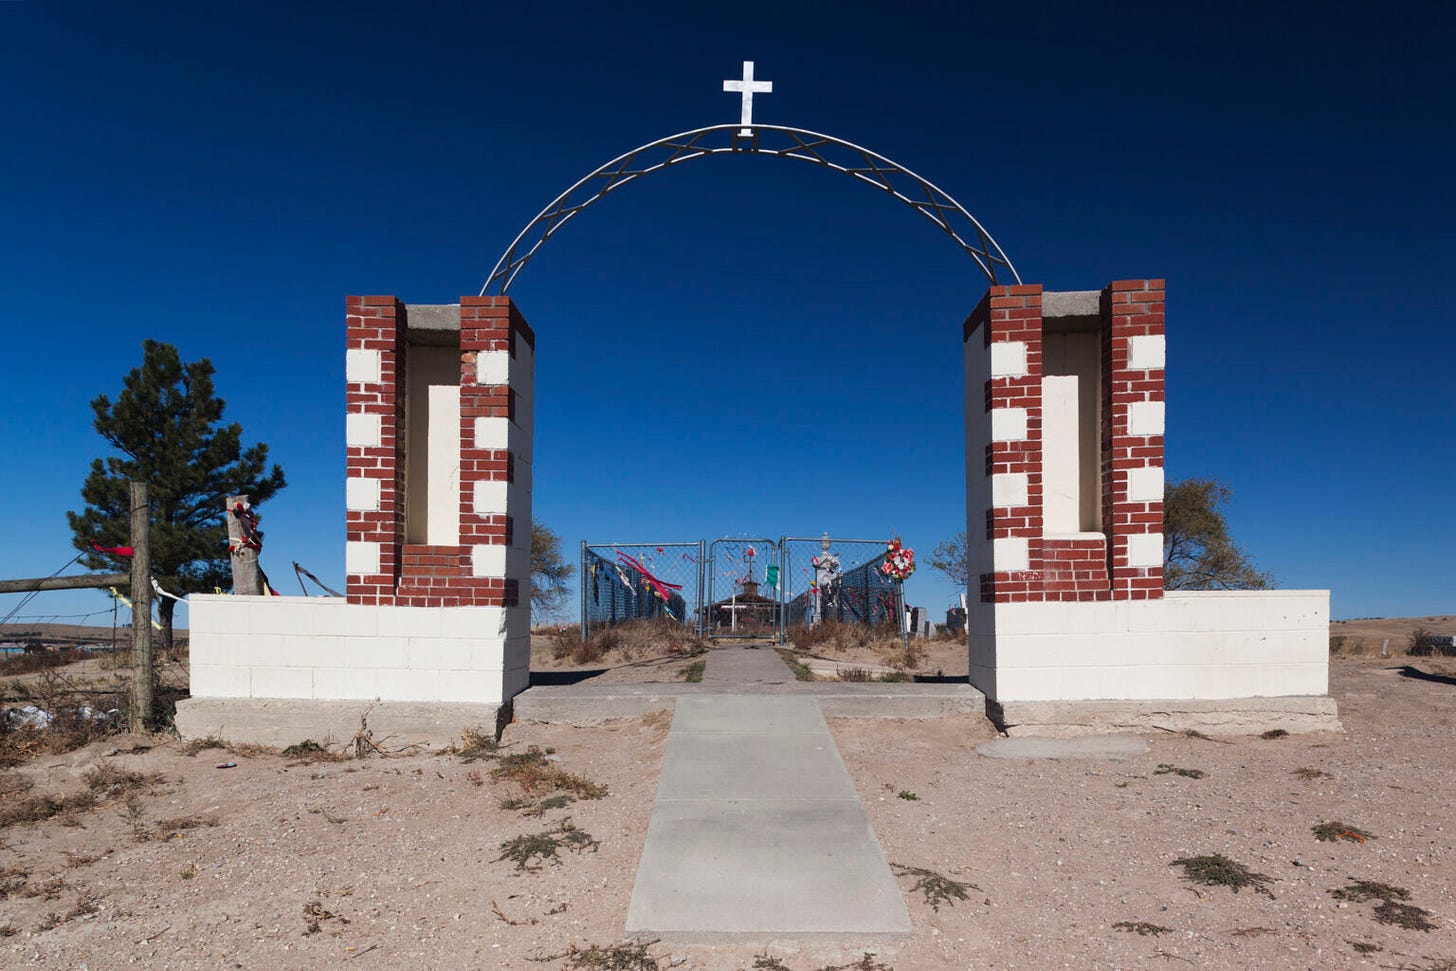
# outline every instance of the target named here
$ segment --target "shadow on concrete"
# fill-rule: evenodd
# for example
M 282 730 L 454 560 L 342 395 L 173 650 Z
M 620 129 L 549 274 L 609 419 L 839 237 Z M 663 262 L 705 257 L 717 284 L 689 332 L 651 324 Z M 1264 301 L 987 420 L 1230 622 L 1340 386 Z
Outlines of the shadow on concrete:
M 1420 680 L 1456 686 L 1456 677 L 1430 673 L 1409 665 L 1404 665 L 1396 668 L 1386 670 L 1397 670 L 1404 677 Z
M 931 675 L 927 674 L 915 674 L 912 678 L 913 682 L 917 683 L 938 684 L 968 684 L 969 680 L 968 676 Z
M 530 671 L 530 686 L 556 686 L 577 684 L 604 673 L 609 669 L 604 667 L 596 669 L 586 669 L 555 671 Z

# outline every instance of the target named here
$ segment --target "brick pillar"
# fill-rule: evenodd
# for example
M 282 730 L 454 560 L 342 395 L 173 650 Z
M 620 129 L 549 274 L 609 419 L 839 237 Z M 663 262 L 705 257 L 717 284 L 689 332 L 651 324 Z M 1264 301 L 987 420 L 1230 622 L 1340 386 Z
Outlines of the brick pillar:
M 350 296 L 346 302 L 347 334 L 346 369 L 347 404 L 346 427 L 346 600 L 358 604 L 393 604 L 397 578 L 400 570 L 404 512 L 402 444 L 404 349 L 399 302 L 392 296 Z
M 990 480 L 990 505 L 984 512 L 984 539 L 991 545 L 990 571 L 979 574 L 981 602 L 1015 602 L 1041 599 L 1042 507 L 1042 287 L 1038 285 L 992 286 L 968 327 L 980 317 L 989 373 L 984 386 L 984 407 L 990 419 L 989 441 L 985 446 L 985 474 Z
M 471 604 L 516 607 L 530 602 L 529 560 L 531 523 L 532 416 L 534 391 L 534 333 L 508 297 L 462 297 L 460 301 L 461 336 L 460 533 L 466 578 L 461 590 Z
M 1103 390 L 1102 455 L 1103 527 L 1108 537 L 1108 564 L 1113 600 L 1152 599 L 1162 598 L 1165 398 L 1164 279 L 1115 281 L 1101 293 L 1104 386 Z

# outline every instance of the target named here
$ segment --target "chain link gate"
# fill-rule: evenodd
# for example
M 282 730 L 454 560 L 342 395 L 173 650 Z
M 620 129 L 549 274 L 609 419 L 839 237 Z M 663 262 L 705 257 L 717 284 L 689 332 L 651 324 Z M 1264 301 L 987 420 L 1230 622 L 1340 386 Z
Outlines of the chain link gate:
M 782 643 L 785 629 L 783 623 L 781 544 L 768 538 L 723 539 L 711 541 L 708 548 L 708 576 L 704 614 L 707 636 L 718 638 L 769 638 Z
M 583 541 L 581 548 L 581 632 L 584 643 L 593 631 L 624 623 L 664 619 L 677 622 L 700 635 L 703 611 L 704 542 L 685 543 L 589 544 Z
M 887 543 L 882 540 L 833 539 L 826 535 L 820 538 L 786 537 L 781 541 L 784 568 L 783 591 L 783 622 L 786 627 L 829 620 L 867 626 L 890 625 L 897 636 L 902 632 L 904 607 L 902 585 L 882 574 L 879 567 L 885 562 Z

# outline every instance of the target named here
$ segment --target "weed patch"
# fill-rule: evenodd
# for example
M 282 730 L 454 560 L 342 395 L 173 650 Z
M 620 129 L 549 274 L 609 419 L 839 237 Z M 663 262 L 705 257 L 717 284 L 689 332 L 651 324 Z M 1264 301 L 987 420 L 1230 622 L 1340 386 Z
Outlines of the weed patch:
M 543 962 L 564 960 L 563 971 L 659 971 L 661 966 L 658 960 L 651 956 L 648 949 L 658 942 L 654 940 L 645 942 L 632 942 L 610 946 L 592 945 L 584 949 L 572 945 L 567 952 L 536 959 Z
M 187 831 L 194 829 L 215 827 L 219 825 L 219 819 L 214 815 L 192 815 L 161 820 L 156 824 L 154 835 L 161 839 L 170 839 L 179 837 Z
M 322 924 L 327 921 L 336 920 L 342 924 L 349 924 L 348 919 L 325 909 L 321 901 L 315 900 L 303 905 L 303 916 L 305 920 L 305 936 L 319 933 L 322 928 Z
M 1227 886 L 1236 893 L 1245 887 L 1251 887 L 1256 891 L 1272 897 L 1272 893 L 1268 888 L 1272 878 L 1254 871 L 1220 854 L 1175 859 L 1170 865 L 1183 867 L 1185 879 L 1207 886 Z
M 524 752 L 502 756 L 491 772 L 492 781 L 516 783 L 528 796 L 540 792 L 565 792 L 583 800 L 603 799 L 608 793 L 607 787 L 580 776 L 568 772 L 547 758 L 548 754 L 533 745 Z
M 899 799 L 910 801 L 918 801 L 918 796 L 915 792 L 908 790 L 902 789 L 897 794 Z
M 194 757 L 202 751 L 214 749 L 226 749 L 226 742 L 215 736 L 206 736 L 208 737 L 190 739 L 181 746 L 181 753 L 190 757 Z
M 1260 738 L 1266 740 L 1273 740 L 1289 736 L 1289 731 L 1282 729 L 1271 729 L 1260 734 Z
M 501 855 L 492 862 L 509 861 L 515 863 L 517 871 L 537 872 L 548 861 L 559 866 L 561 862 L 558 852 L 562 848 L 579 853 L 589 849 L 595 853 L 600 844 L 584 831 L 576 828 L 568 818 L 551 829 L 540 833 L 524 835 L 500 843 Z
M 160 773 L 144 773 L 120 768 L 110 765 L 96 765 L 86 771 L 83 776 L 83 780 L 91 791 L 104 798 L 113 798 L 130 793 L 146 791 L 164 782 L 165 778 Z
M 1193 779 L 1202 779 L 1208 774 L 1202 770 L 1176 767 L 1170 764 L 1163 763 L 1158 765 L 1157 769 L 1153 773 L 1153 775 L 1163 775 L 1170 774 Z
M 461 761 L 466 763 L 497 757 L 500 746 L 495 736 L 477 729 L 466 729 L 462 734 L 462 740 L 457 752 Z
M 1160 925 L 1142 921 L 1121 921 L 1111 925 L 1114 929 L 1138 934 L 1140 936 L 1156 936 L 1171 932 L 1171 929 Z
M 706 659 L 700 659 L 692 662 L 678 670 L 678 674 L 685 683 L 701 683 L 704 675 L 706 663 Z
M 1314 768 L 1303 767 L 1293 770 L 1293 774 L 1302 781 L 1312 781 L 1319 778 L 1325 778 L 1330 777 L 1330 774 Z
M 1312 832 L 1319 841 L 1328 842 L 1348 841 L 1362 844 L 1371 839 L 1377 838 L 1374 835 L 1359 828 L 1339 821 L 1331 821 L 1318 824 L 1312 827 Z
M 1375 909 L 1372 914 L 1378 922 L 1407 929 L 1427 932 L 1436 929 L 1437 925 L 1429 919 L 1432 915 L 1430 911 L 1420 907 L 1385 899 Z
M 911 888 L 910 893 L 921 892 L 925 902 L 938 912 L 940 904 L 944 903 L 951 906 L 958 900 L 968 900 L 968 891 L 982 889 L 973 884 L 957 881 L 927 869 L 890 863 L 896 876 L 915 876 L 916 881 Z
M 809 667 L 798 660 L 797 656 L 791 651 L 784 649 L 776 649 L 777 653 L 794 674 L 797 681 L 815 681 L 815 675 Z
M 861 683 L 869 682 L 871 678 L 870 672 L 864 667 L 853 666 L 839 668 L 836 673 L 837 679 L 842 682 Z
M 1392 900 L 1409 900 L 1410 892 L 1404 888 L 1379 882 L 1351 880 L 1346 887 L 1334 889 L 1328 892 L 1336 899 L 1351 902 L 1365 902 L 1373 899 Z

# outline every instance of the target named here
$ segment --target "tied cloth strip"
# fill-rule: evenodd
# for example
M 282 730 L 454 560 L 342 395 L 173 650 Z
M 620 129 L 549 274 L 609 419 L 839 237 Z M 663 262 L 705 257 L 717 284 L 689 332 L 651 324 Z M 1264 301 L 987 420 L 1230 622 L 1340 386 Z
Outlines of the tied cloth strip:
M 635 558 L 618 550 L 618 560 L 641 574 L 664 604 L 664 609 L 669 615 L 673 616 L 667 606 L 670 601 L 669 589 L 680 592 L 683 585 L 668 583 L 657 578 L 650 572 Z
M 229 540 L 229 552 L 235 554 L 244 549 L 252 549 L 261 553 L 262 543 L 262 533 L 257 528 L 260 517 L 252 508 L 250 504 L 240 502 L 235 504 L 231 511 L 238 521 L 242 535 L 239 541 L 235 543 Z
M 122 594 L 114 587 L 108 588 L 110 594 L 118 601 L 134 612 L 134 607 L 132 601 Z M 160 623 L 152 619 L 151 624 L 154 629 L 160 631 L 161 627 Z
M 305 596 L 309 595 L 303 581 L 305 577 L 333 597 L 343 597 L 344 595 L 339 593 L 321 582 L 315 575 L 300 565 L 297 561 L 293 561 L 293 567 L 300 583 L 300 586 Z

